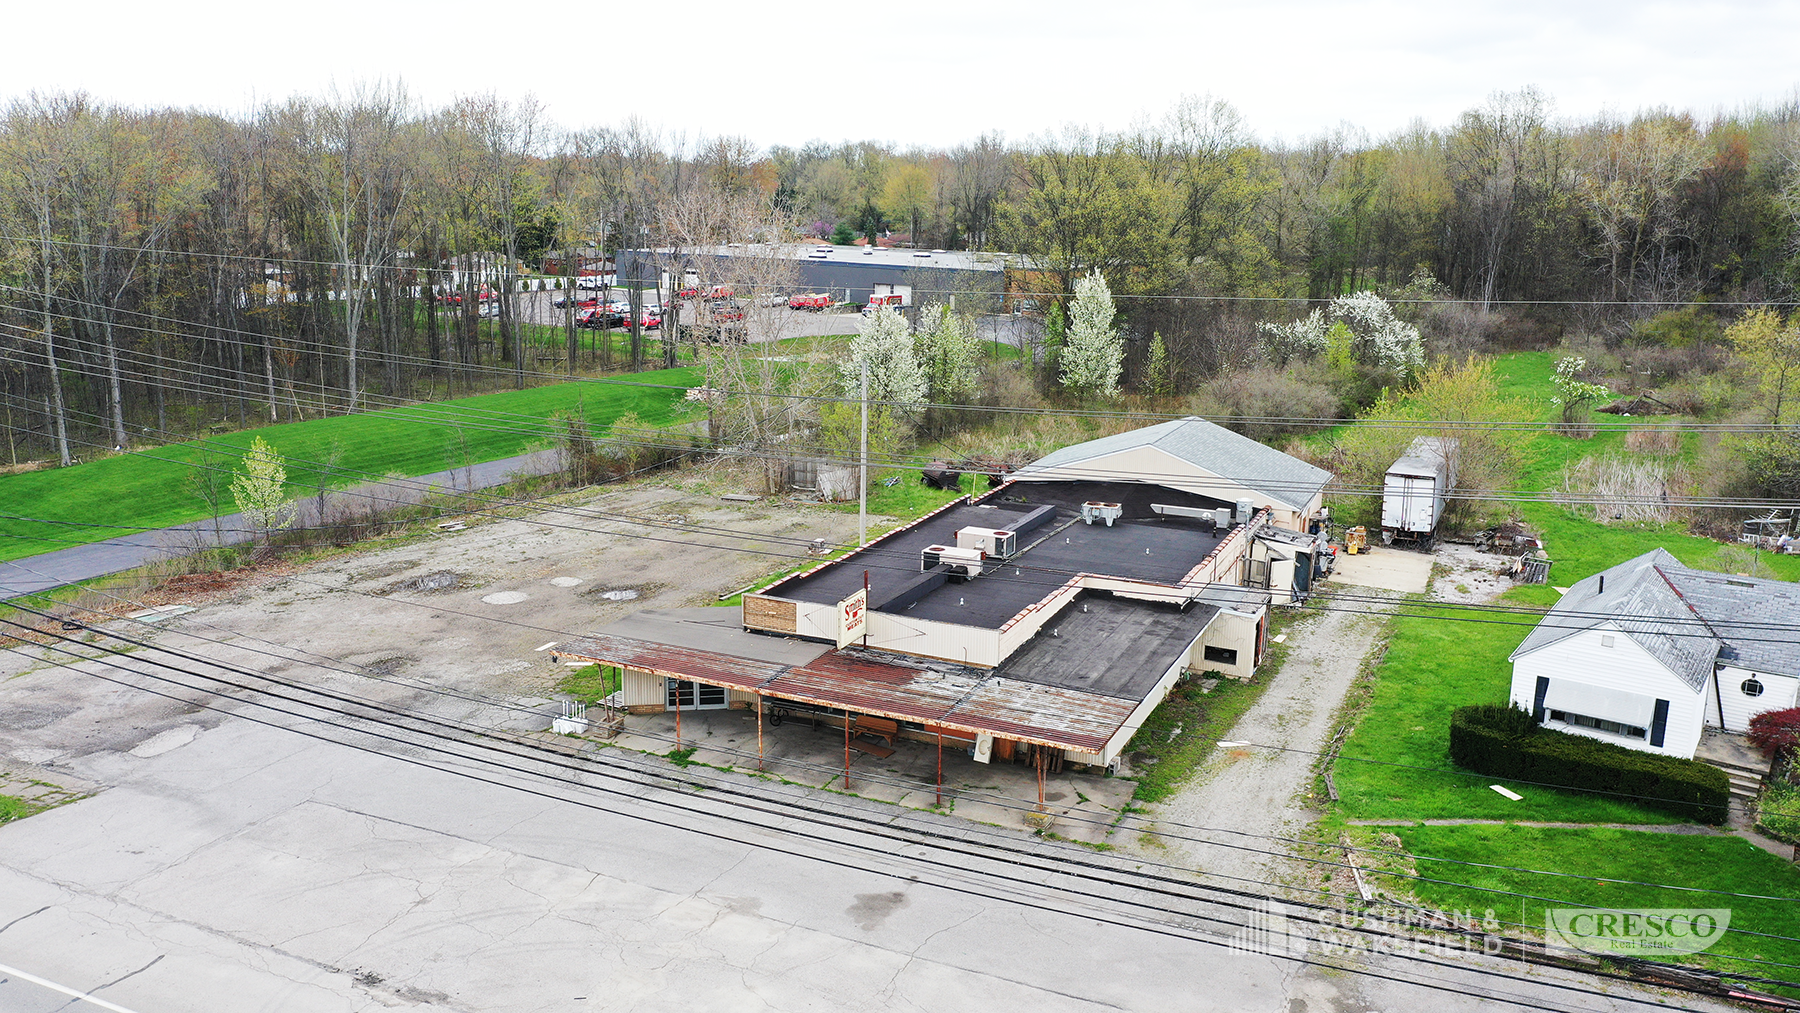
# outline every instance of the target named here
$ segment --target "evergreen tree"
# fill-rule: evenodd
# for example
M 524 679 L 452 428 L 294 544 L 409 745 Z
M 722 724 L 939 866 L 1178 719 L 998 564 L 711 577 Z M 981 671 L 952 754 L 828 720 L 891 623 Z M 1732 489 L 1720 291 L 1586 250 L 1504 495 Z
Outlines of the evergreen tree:
M 1143 386 L 1145 393 L 1157 397 L 1168 397 L 1174 393 L 1175 377 L 1165 342 L 1159 332 L 1154 334 L 1146 369 Z

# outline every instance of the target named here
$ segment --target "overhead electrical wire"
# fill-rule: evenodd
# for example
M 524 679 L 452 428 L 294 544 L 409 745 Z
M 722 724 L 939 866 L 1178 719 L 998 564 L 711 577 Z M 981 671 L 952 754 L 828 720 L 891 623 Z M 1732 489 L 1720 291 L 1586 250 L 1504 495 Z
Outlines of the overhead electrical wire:
M 418 691 L 449 697 L 461 701 L 541 718 L 539 710 L 484 695 L 466 694 L 434 686 L 343 667 L 335 658 L 308 651 L 300 652 L 314 655 L 326 662 L 304 662 L 293 656 L 214 639 L 182 630 L 174 630 L 127 617 L 128 621 L 145 628 L 146 632 L 165 631 L 203 643 L 245 652 L 289 663 L 303 663 L 315 668 L 387 683 Z M 1785 900 L 1790 898 L 1740 893 L 1641 881 L 1602 878 L 1497 864 L 1413 855 L 1372 848 L 1355 847 L 1343 849 L 1383 857 L 1403 857 L 1543 876 L 1558 876 L 1569 878 L 1710 894 L 1745 899 L 1768 900 Z M 94 629 L 94 632 L 139 648 L 163 652 L 194 662 L 216 666 L 245 675 L 299 688 L 300 684 L 274 678 L 268 674 L 225 665 L 216 660 L 173 650 L 167 647 L 112 632 Z M 1315 842 L 1275 835 L 1256 834 L 1233 829 L 1190 824 L 1175 821 L 1157 820 L 1158 826 L 1217 833 L 1225 833 L 1294 845 L 1323 846 Z M 1481 778 L 1483 776 L 1466 771 L 1380 761 L 1367 761 L 1389 766 L 1399 766 L 1416 770 Z M 1248 746 L 1318 756 L 1325 755 L 1317 751 L 1248 743 Z M 1600 794 L 1642 801 L 1661 801 L 1657 797 L 1617 792 L 1596 792 Z M 57 618 L 54 613 L 27 606 L 20 610 L 47 619 Z M 708 745 L 708 748 L 744 756 L 752 755 L 745 751 Z M 47 635 L 68 643 L 75 643 L 74 638 L 46 631 Z M 263 643 L 291 651 L 300 650 L 259 638 L 251 637 Z M 240 638 L 245 634 L 202 623 L 202 624 Z M 986 795 L 982 797 L 998 804 L 1005 796 Z M 1 619 L 16 628 L 31 628 L 19 623 Z M 1339 757 L 1346 760 L 1362 762 L 1357 757 Z M 1508 779 L 1514 783 L 1529 784 L 1533 782 Z M 1163 834 L 1172 838 L 1189 840 L 1178 835 Z M 118 601 L 125 601 L 115 595 L 104 595 Z M 892 784 L 907 784 L 911 783 L 889 780 Z M 27 595 L 34 598 L 47 598 L 43 595 Z M 497 729 L 482 729 L 489 732 Z
M 1364 427 L 1428 431 L 1470 426 L 1469 420 L 1386 420 L 1322 419 L 1317 417 L 1232 415 L 1219 417 L 1223 422 L 1254 422 L 1323 428 Z M 927 407 L 994 414 L 1056 415 L 1097 419 L 1170 421 L 1190 417 L 1186 414 L 1133 411 L 1031 408 L 960 403 L 934 403 Z M 509 380 L 523 377 L 558 382 L 571 382 L 569 374 L 481 364 L 465 364 L 387 352 L 377 349 L 363 349 L 357 354 L 374 362 L 392 361 L 437 370 L 471 370 L 491 373 Z M 821 403 L 862 404 L 861 398 L 810 393 L 719 388 L 724 394 Z M 1779 431 L 1788 428 L 1764 423 L 1713 423 L 1687 422 L 1682 425 L 1683 432 L 1744 433 Z M 225 342 L 261 349 L 267 340 L 288 340 L 280 336 L 208 324 L 203 327 L 212 334 L 206 340 L 224 342 L 219 334 L 235 334 L 258 340 Z M 688 392 L 686 385 L 647 382 L 613 377 L 574 377 L 575 382 Z M 1486 432 L 1543 432 L 1546 423 L 1498 423 L 1479 424 L 1475 427 Z M 1598 431 L 1627 430 L 1644 422 L 1640 419 L 1614 421 L 1594 420 L 1589 424 Z M 113 312 L 193 328 L 191 323 L 144 312 L 120 309 Z M 133 330 L 185 338 L 198 337 L 188 332 L 130 323 Z M 319 353 L 347 358 L 347 350 L 314 340 Z M 916 405 L 870 399 L 870 406 L 912 410 Z M 35 329 L 17 324 L 7 324 L 21 336 L 37 338 Z M 59 312 L 54 317 L 72 322 L 85 322 L 86 318 Z M 30 306 L 11 304 L 12 308 L 34 314 L 42 312 Z M 0 285 L 0 291 L 29 292 L 14 286 Z M 65 299 L 65 303 L 98 307 L 102 305 Z M 89 341 L 76 335 L 64 334 L 62 340 Z M 241 399 L 246 393 L 233 389 L 228 396 Z M 310 384 L 325 390 L 338 390 L 320 382 Z M 140 382 L 150 382 L 155 378 L 139 378 Z
M 238 703 L 267 708 L 289 716 L 314 721 L 332 726 L 366 735 L 371 735 L 377 738 L 393 741 L 416 748 L 424 748 L 430 751 L 446 754 L 462 760 L 479 763 L 483 761 L 465 754 L 455 753 L 436 747 L 432 747 L 408 740 L 400 740 L 396 739 L 392 736 L 371 732 L 366 729 L 356 729 L 334 724 L 327 719 L 314 718 L 294 712 L 278 706 L 266 704 L 253 700 L 249 700 L 239 697 L 234 697 L 229 694 L 223 694 L 227 699 L 231 699 Z M 218 690 L 208 690 L 183 683 L 178 680 L 173 680 L 140 671 L 122 666 L 101 661 L 102 664 L 108 664 L 123 671 L 133 672 L 134 674 L 181 686 L 188 689 L 194 690 L 196 689 L 206 693 L 218 694 Z M 203 673 L 197 673 L 190 670 L 182 669 L 162 663 L 150 661 L 145 658 L 134 658 L 118 651 L 107 649 L 108 653 L 127 658 L 127 660 L 135 660 L 157 665 L 160 667 L 171 668 L 175 670 L 184 672 L 186 674 L 216 682 L 223 681 L 215 676 L 208 676 Z M 1035 885 L 1049 885 L 1053 889 L 1067 889 L 1051 884 L 1045 884 L 1039 880 L 1029 880 L 1019 879 L 1015 877 L 999 877 L 1013 880 L 1020 883 Z M 315 709 L 330 711 L 332 709 L 321 705 L 302 701 L 296 701 L 283 697 L 301 706 L 311 707 Z M 1758 979 L 1758 983 L 1785 986 L 1791 985 L 1791 983 L 1774 979 Z M 375 720 L 366 716 L 354 715 L 347 712 L 338 711 L 343 717 L 368 721 Z M 1422 962 L 1430 964 L 1434 964 L 1438 966 L 1453 967 L 1464 970 L 1469 969 L 1458 965 L 1446 964 L 1434 961 L 1426 960 Z M 63 652 L 68 653 L 77 658 L 82 662 L 93 662 L 99 659 L 90 658 L 83 656 L 75 652 Z M 1165 908 L 1157 908 L 1159 911 L 1192 917 L 1197 917 L 1189 912 L 1178 912 Z M 1478 972 L 1493 974 L 1498 977 L 1510 980 L 1522 980 L 1509 975 L 1501 974 L 1497 972 Z M 220 667 L 219 663 L 203 659 L 199 659 L 201 664 L 206 664 L 213 667 Z M 68 663 L 52 662 L 63 666 L 73 668 L 78 671 L 81 671 L 78 665 L 73 665 Z M 1111 898 L 1100 898 L 1099 895 L 1088 894 L 1083 895 L 1095 899 L 1101 899 L 1117 901 Z M 1745 976 L 1727 972 L 1730 977 L 1745 980 Z M 333 741 L 343 745 L 350 745 L 339 740 L 328 740 L 326 741 Z M 164 653 L 169 653 L 166 648 L 154 648 Z M 962 866 L 951 866 L 960 870 L 966 871 L 966 868 Z M 257 675 L 253 673 L 253 677 L 265 679 L 269 677 Z M 288 728 L 288 730 L 296 730 L 284 725 L 274 725 L 278 727 Z M 518 768 L 504 768 L 516 772 L 521 772 Z M 566 780 L 566 778 L 557 777 L 553 777 L 552 780 Z M 584 784 L 583 787 L 596 788 L 597 786 Z M 1265 900 L 1270 899 L 1262 895 L 1250 895 L 1253 896 L 1258 896 Z M 263 690 L 253 690 L 251 691 L 267 693 L 269 691 Z M 451 740 L 459 742 L 457 744 L 470 744 L 459 740 Z M 202 704 L 202 706 L 209 706 L 210 709 L 220 709 L 209 705 Z M 455 773 L 455 771 L 449 771 L 448 768 L 433 768 L 436 769 L 443 769 L 449 772 Z M 1186 899 L 1195 900 L 1201 899 L 1186 896 Z M 233 713 L 239 716 L 246 716 L 235 712 L 228 712 L 226 713 Z M 1406 955 L 1402 954 L 1402 958 L 1413 959 Z M 18 651 L 18 649 L 9 647 L 8 650 Z M 1113 881 L 1109 881 L 1116 885 L 1124 885 Z M 1197 916 L 1203 918 L 1203 920 L 1217 920 L 1215 919 L 1205 919 L 1204 916 Z M 382 755 L 387 755 L 392 756 L 392 753 L 382 753 Z M 320 691 L 309 689 L 309 691 L 317 693 Z M 641 800 L 643 796 L 632 796 Z M 405 759 L 407 758 L 397 756 L 393 758 Z M 812 835 L 801 834 L 800 836 L 806 837 Z M 420 734 L 415 730 L 410 730 L 415 734 Z M 680 809 L 685 807 L 678 806 L 673 807 Z M 1769 963 L 1765 961 L 1756 961 L 1760 963 Z M 240 688 L 251 689 L 250 687 L 238 687 Z M 1229 925 L 1234 929 L 1237 925 Z M 994 874 L 989 873 L 990 879 Z M 434 736 L 438 738 L 443 738 L 443 736 Z M 819 822 L 817 819 L 810 822 Z M 1626 977 L 1624 980 L 1633 980 Z M 716 819 L 718 814 L 713 814 Z M 1135 906 L 1147 906 L 1145 905 L 1132 905 Z M 837 842 L 841 846 L 843 842 Z M 106 681 L 117 681 L 109 679 Z M 1216 900 L 1211 903 L 1218 903 Z M 84 674 L 94 674 L 84 672 Z M 565 763 L 560 765 L 567 766 Z M 519 754 L 510 754 L 516 756 Z M 766 798 L 762 801 L 768 801 Z M 1577 991 L 1583 991 L 1578 988 Z M 261 723 L 269 723 L 267 722 L 258 722 Z M 930 863 L 933 864 L 941 864 L 939 863 Z M 1600 994 L 1598 993 L 1589 993 L 1592 994 Z M 687 811 L 694 811 L 690 809 Z M 1132 902 L 1125 902 L 1129 904 Z
M 335 260 L 308 260 L 284 254 L 226 254 L 153 247 L 95 243 L 62 238 L 24 237 L 0 234 L 0 240 L 36 246 L 46 242 L 56 245 L 150 253 L 174 257 L 252 261 L 264 265 L 302 265 L 362 273 L 387 272 L 433 275 L 474 273 L 451 267 L 436 267 Z M 1387 302 L 1403 304 L 1577 306 L 1674 306 L 1690 304 L 1693 300 L 1565 299 L 1534 299 L 1427 297 L 1394 297 Z M 1265 296 L 1129 293 L 1113 293 L 1114 300 L 1275 303 L 1303 303 L 1323 301 L 1303 296 Z M 970 289 L 926 289 L 933 294 L 1002 297 L 1008 294 L 1034 298 L 1073 298 L 1074 292 L 1035 290 L 1007 293 L 974 287 Z M 1775 300 L 1707 300 L 1707 307 L 1727 307 L 1798 306 L 1800 302 Z M 722 243 L 694 244 L 692 256 L 720 256 L 717 252 Z M 1021 256 L 997 251 L 945 251 L 957 255 L 1000 257 Z M 756 258 L 769 263 L 802 262 L 807 258 L 775 256 Z M 798 239 L 789 244 L 770 244 L 808 250 L 820 244 L 816 240 L 809 242 Z M 561 278 L 565 275 L 538 275 Z

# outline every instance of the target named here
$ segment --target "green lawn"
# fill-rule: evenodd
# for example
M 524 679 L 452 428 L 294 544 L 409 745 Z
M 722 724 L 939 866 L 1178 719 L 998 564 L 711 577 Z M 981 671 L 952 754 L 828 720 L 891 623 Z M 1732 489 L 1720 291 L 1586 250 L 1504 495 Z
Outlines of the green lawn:
M 551 414 L 580 408 L 595 428 L 604 427 L 626 411 L 636 411 L 646 424 L 661 425 L 676 419 L 686 408 L 682 388 L 699 384 L 697 368 L 637 373 L 619 382 L 580 381 L 528 389 L 271 426 L 222 435 L 208 442 L 237 456 L 259 435 L 287 459 L 290 489 L 301 495 L 315 479 L 318 463 L 338 451 L 337 466 L 345 472 L 335 485 L 357 482 L 368 474 L 416 475 L 507 457 L 548 445 L 554 431 Z M 67 467 L 0 477 L 0 512 L 81 524 L 159 527 L 203 519 L 207 509 L 183 482 L 207 448 L 194 441 L 152 448 Z M 67 546 L 62 540 L 91 541 L 120 536 L 119 529 L 43 525 L 0 519 L 0 559 L 16 559 Z M 226 491 L 224 511 L 235 510 Z
M 1431 617 L 1394 619 L 1388 650 L 1377 672 L 1370 705 L 1344 745 L 1334 771 L 1344 817 L 1354 819 L 1414 819 L 1459 818 L 1612 823 L 1668 823 L 1671 818 L 1626 801 L 1524 785 L 1456 771 L 1448 756 L 1448 724 L 1453 708 L 1467 704 L 1505 702 L 1510 681 L 1509 653 L 1522 641 L 1530 626 L 1448 621 L 1468 613 L 1412 608 Z M 1521 802 L 1510 802 L 1487 786 L 1501 782 L 1526 798 Z
M 1555 829 L 1472 825 L 1406 827 L 1395 830 L 1408 852 L 1451 859 L 1651 883 L 1675 883 L 1691 887 L 1793 899 L 1756 900 L 1560 877 L 1536 876 L 1522 872 L 1419 861 L 1418 875 L 1453 881 L 1455 885 L 1382 879 L 1385 886 L 1410 892 L 1433 907 L 1480 912 L 1491 907 L 1500 919 L 1543 928 L 1545 906 L 1625 908 L 1730 908 L 1731 928 L 1791 937 L 1800 929 L 1800 868 L 1734 837 L 1675 835 L 1612 829 Z M 1721 959 L 1733 955 L 1800 965 L 1800 942 L 1730 933 L 1701 957 L 1674 958 L 1752 974 L 1793 980 L 1792 970 Z M 1500 890 L 1556 899 L 1557 905 L 1489 892 Z

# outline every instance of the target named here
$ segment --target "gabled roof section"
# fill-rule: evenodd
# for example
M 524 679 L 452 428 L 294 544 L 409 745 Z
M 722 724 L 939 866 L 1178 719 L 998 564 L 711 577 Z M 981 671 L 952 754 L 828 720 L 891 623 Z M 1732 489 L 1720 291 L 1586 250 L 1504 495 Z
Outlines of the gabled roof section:
M 1073 467 L 1111 455 L 1150 446 L 1194 467 L 1256 491 L 1289 508 L 1303 510 L 1332 477 L 1331 473 L 1198 417 L 1188 417 L 1062 448 L 1012 473 L 1012 479 L 1031 481 L 1035 475 Z M 1127 477 L 1098 473 L 1081 477 L 1097 481 L 1123 481 Z
M 1575 583 L 1510 656 L 1510 661 L 1567 639 L 1577 633 L 1605 626 L 1621 630 L 1697 692 L 1703 690 L 1723 645 L 1704 615 L 1694 610 L 1665 576 L 1664 569 L 1684 569 L 1674 556 L 1659 548 Z
M 1791 582 L 1689 569 L 1676 564 L 1657 567 L 1667 582 L 1693 612 L 1704 618 L 1722 645 L 1717 655 L 1720 662 L 1771 674 L 1800 675 L 1800 585 Z

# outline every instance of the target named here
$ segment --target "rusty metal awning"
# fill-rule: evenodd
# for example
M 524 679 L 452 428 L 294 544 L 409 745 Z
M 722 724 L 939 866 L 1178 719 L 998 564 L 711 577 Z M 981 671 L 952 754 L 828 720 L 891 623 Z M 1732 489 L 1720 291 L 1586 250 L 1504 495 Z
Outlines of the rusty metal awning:
M 734 688 L 770 697 L 966 732 L 972 737 L 983 732 L 1013 740 L 1092 753 L 1101 752 L 1134 711 L 1137 701 L 1005 679 L 989 671 L 942 663 L 886 661 L 859 650 L 823 650 L 813 661 L 796 665 L 741 657 L 716 651 L 596 633 L 558 646 L 559 655 L 643 670 L 654 675 Z

